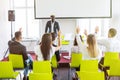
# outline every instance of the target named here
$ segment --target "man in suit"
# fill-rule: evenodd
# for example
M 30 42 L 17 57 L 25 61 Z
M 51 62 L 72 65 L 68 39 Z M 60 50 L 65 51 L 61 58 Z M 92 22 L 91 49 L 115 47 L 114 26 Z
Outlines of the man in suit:
M 17 31 L 16 33 L 15 31 L 15 38 L 14 38 L 8 42 L 9 48 L 9 52 L 13 54 L 16 54 L 24 56 L 23 57 L 24 63 L 25 65 L 24 76 L 23 80 L 27 80 L 27 76 L 29 68 L 33 61 L 32 60 L 31 56 L 27 54 L 26 47 L 20 43 L 22 40 L 22 35 L 21 31 Z M 29 64 L 30 64 L 30 65 L 29 65 Z
M 60 29 L 59 24 L 56 20 L 55 22 L 55 16 L 53 15 L 49 16 L 51 17 L 51 20 L 47 22 L 45 30 L 45 33 L 49 33 L 53 32 L 57 34 Z

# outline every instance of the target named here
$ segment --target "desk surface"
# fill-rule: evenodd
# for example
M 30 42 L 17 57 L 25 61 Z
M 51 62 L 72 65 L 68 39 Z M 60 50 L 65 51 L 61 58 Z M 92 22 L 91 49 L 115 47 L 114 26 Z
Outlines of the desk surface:
M 69 56 L 69 53 L 68 52 L 64 52 L 62 53 L 61 54 L 61 58 L 59 62 L 57 63 L 70 63 L 71 61 L 71 59 L 68 59 L 63 56 Z

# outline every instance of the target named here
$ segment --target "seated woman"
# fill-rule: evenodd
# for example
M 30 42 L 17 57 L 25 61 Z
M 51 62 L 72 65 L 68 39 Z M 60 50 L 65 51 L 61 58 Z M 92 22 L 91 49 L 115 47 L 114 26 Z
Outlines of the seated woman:
M 97 43 L 95 35 L 91 34 L 90 33 L 87 37 L 87 46 L 84 44 L 82 42 L 78 34 L 79 34 L 80 31 L 78 27 L 76 30 L 77 36 L 76 34 L 76 38 L 77 42 L 80 49 L 80 53 L 81 51 L 83 55 L 83 59 L 96 59 L 100 60 L 102 56 L 102 55 L 97 45 Z
M 47 33 L 42 36 L 42 39 L 40 45 L 36 46 L 35 49 L 35 53 L 37 54 L 38 58 L 38 60 L 42 61 L 45 60 L 51 60 L 52 56 L 56 53 L 54 52 L 57 51 L 60 49 L 61 45 L 60 37 L 61 33 L 59 31 L 58 34 L 58 46 L 56 47 L 55 48 L 52 44 L 52 37 L 50 33 Z
M 75 37 L 73 45 L 71 49 L 71 52 L 78 53 L 80 53 L 80 48 L 78 46 L 76 39 L 76 37 Z M 81 35 L 80 37 L 81 41 L 83 42 Z

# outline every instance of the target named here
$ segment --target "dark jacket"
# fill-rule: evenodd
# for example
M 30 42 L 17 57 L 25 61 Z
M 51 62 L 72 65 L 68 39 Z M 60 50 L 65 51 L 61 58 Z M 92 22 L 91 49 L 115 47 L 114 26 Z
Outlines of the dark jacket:
M 26 48 L 25 46 L 20 43 L 16 41 L 10 41 L 8 42 L 9 48 L 9 52 L 13 54 L 19 54 L 23 56 L 24 61 L 28 59 Z
M 46 33 L 51 33 L 51 28 L 52 30 L 51 25 L 51 21 L 48 21 L 46 25 L 45 32 Z M 55 21 L 54 25 L 54 29 L 53 27 L 55 33 L 58 34 L 56 33 L 60 30 L 59 23 Z

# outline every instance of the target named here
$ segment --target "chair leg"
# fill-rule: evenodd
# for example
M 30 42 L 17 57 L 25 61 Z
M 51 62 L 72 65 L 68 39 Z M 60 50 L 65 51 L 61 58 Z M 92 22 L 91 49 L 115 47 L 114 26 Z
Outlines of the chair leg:
M 112 77 L 108 76 L 107 80 L 111 80 L 109 79 Z
M 22 80 L 22 76 L 20 72 L 20 80 Z

